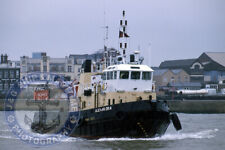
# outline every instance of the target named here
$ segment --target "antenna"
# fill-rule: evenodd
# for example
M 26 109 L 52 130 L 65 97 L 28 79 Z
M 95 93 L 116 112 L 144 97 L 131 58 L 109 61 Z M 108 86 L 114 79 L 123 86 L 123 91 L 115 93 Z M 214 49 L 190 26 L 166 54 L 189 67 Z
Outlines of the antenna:
M 127 23 L 125 11 L 123 9 L 122 16 L 123 16 L 122 20 L 120 20 L 119 36 L 119 44 L 120 52 L 122 52 L 122 61 L 125 65 L 126 61 L 126 50 L 128 46 L 127 42 L 129 37 L 127 33 Z
M 152 64 L 152 56 L 151 47 L 151 43 L 149 41 L 148 48 L 148 55 L 147 53 L 148 57 L 148 65 L 151 66 Z
M 104 40 L 103 38 L 104 42 L 104 63 L 106 68 L 109 64 L 110 65 L 108 62 L 108 52 L 107 50 L 108 46 L 107 48 L 108 44 L 108 28 L 109 28 L 106 24 L 106 19 L 105 15 L 106 17 L 105 6 L 105 0 L 104 3 L 104 27 L 103 25 L 104 31 Z

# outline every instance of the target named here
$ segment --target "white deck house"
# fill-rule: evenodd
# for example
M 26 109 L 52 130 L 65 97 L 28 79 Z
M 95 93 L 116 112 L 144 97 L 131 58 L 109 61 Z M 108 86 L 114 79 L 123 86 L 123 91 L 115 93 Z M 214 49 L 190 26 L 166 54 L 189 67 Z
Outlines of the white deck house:
M 139 92 L 140 91 L 151 92 L 153 89 L 152 80 L 153 74 L 153 70 L 149 67 L 146 65 L 140 65 L 122 64 L 118 64 L 120 65 L 115 65 L 107 67 L 108 68 L 103 71 L 102 80 L 103 78 L 103 83 L 105 87 L 105 92 L 120 92 L 131 91 L 135 91 Z

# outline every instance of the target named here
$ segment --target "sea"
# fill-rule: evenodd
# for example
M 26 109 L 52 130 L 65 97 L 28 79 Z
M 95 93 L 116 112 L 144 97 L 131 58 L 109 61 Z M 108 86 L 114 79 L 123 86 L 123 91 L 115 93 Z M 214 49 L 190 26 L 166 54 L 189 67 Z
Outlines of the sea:
M 225 114 L 188 114 L 178 113 L 178 116 L 181 122 L 183 130 L 177 132 L 171 123 L 166 132 L 163 136 L 159 137 L 151 138 L 130 138 L 126 137 L 120 138 L 102 138 L 95 140 L 90 140 L 79 138 L 74 138 L 70 137 L 63 139 L 59 143 L 51 145 L 45 146 L 37 146 L 23 142 L 20 138 L 17 137 L 12 133 L 5 120 L 5 116 L 3 111 L 0 112 L 0 150 L 90 150 L 133 150 L 131 149 L 137 150 L 141 149 L 146 150 L 225 150 Z

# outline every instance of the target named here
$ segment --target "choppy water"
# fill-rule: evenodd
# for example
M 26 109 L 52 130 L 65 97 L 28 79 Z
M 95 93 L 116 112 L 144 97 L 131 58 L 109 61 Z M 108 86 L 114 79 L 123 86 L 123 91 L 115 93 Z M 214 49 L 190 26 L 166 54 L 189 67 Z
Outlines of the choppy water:
M 23 142 L 14 135 L 12 134 L 10 130 L 7 126 L 4 117 L 4 112 L 0 112 L 0 150 L 7 150 L 24 149 L 22 150 L 39 149 L 63 150 L 90 149 L 104 150 L 117 149 L 139 149 L 170 150 L 202 150 L 200 149 L 209 150 L 225 150 L 225 114 L 178 114 L 182 124 L 183 130 L 179 132 L 176 132 L 171 123 L 165 135 L 161 137 L 153 138 L 140 138 L 136 139 L 124 137 L 125 138 L 103 138 L 96 140 L 89 140 L 78 138 L 69 138 L 65 139 L 58 144 L 53 145 L 45 147 L 32 146 Z

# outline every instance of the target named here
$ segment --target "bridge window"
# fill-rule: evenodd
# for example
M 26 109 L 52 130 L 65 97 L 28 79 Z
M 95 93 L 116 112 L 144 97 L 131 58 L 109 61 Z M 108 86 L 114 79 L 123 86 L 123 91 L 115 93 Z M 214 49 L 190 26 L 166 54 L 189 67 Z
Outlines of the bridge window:
M 106 80 L 109 80 L 110 79 L 109 75 L 110 77 L 109 72 L 105 73 L 107 74 L 107 76 Z
M 117 79 L 117 71 L 114 71 L 114 79 Z
M 106 80 L 106 73 L 104 72 L 101 77 L 102 77 L 102 80 Z
M 132 69 L 140 69 L 140 67 L 129 67 Z
M 120 71 L 120 79 L 128 79 L 129 77 L 129 71 Z
M 108 71 L 107 74 L 107 80 L 112 80 L 113 78 L 113 72 L 112 71 Z
M 151 72 L 142 72 L 142 80 L 151 80 Z
M 109 73 L 109 80 L 113 79 L 113 72 L 111 70 Z
M 132 71 L 131 74 L 131 79 L 136 79 L 134 80 L 140 79 L 140 72 L 138 71 Z

